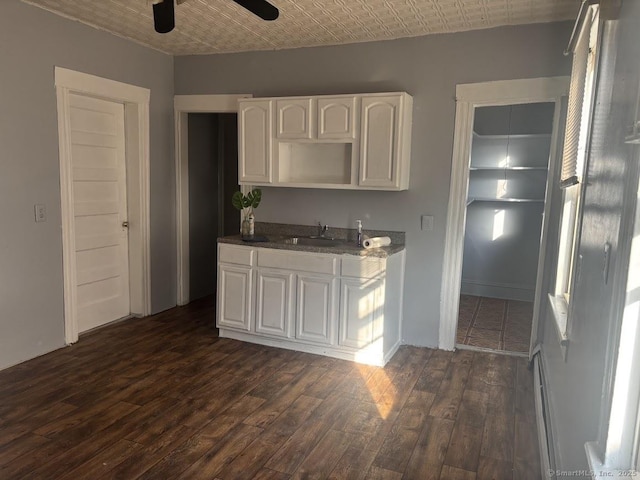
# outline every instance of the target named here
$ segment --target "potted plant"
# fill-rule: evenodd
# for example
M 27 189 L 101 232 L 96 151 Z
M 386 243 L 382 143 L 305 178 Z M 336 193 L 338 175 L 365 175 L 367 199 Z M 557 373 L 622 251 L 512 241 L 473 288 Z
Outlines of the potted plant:
M 258 207 L 261 201 L 261 189 L 254 189 L 245 195 L 240 191 L 235 192 L 232 197 L 232 205 L 241 212 L 243 217 L 241 231 L 242 236 L 254 236 L 254 217 L 253 210 Z

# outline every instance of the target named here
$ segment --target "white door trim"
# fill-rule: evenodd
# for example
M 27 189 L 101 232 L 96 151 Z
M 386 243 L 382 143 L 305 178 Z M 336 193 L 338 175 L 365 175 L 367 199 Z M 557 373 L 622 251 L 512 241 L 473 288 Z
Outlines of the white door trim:
M 439 348 L 446 350 L 454 350 L 456 341 L 456 332 L 461 282 L 467 196 L 472 134 L 475 108 L 479 106 L 507 105 L 517 103 L 556 102 L 556 111 L 562 97 L 568 95 L 569 77 L 551 77 L 545 78 L 523 79 L 456 85 L 456 111 L 452 165 L 444 254 L 439 337 Z M 548 226 L 550 202 L 546 201 L 544 209 L 544 218 L 538 266 L 538 278 L 534 303 L 534 322 L 533 331 L 535 331 L 539 314 L 536 307 L 540 303 L 542 271 Z M 547 188 L 554 179 L 554 166 L 557 155 L 552 151 L 550 157 L 549 173 L 547 181 Z M 552 138 L 552 149 L 557 145 Z
M 237 100 L 243 98 L 251 98 L 252 94 L 234 94 L 232 95 L 174 95 L 176 166 L 176 211 L 177 233 L 177 305 L 185 305 L 189 303 L 189 189 L 188 164 L 188 113 L 238 113 Z M 211 248 L 217 248 L 213 244 Z
M 55 66 L 55 83 L 57 99 L 62 223 L 64 300 L 65 343 L 70 344 L 78 341 L 78 322 L 76 308 L 76 295 L 75 228 L 73 216 L 72 172 L 70 156 L 69 94 L 79 94 L 103 99 L 124 104 L 125 119 L 128 210 L 131 314 L 138 316 L 145 316 L 151 314 L 150 283 L 150 266 L 149 165 L 149 110 L 150 90 L 147 89 Z

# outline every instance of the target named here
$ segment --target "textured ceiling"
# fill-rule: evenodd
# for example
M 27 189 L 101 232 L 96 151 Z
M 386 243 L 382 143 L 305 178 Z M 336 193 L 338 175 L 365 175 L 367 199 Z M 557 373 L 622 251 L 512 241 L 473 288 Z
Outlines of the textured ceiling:
M 177 55 L 221 53 L 257 50 L 266 50 L 352 43 L 488 28 L 505 25 L 548 22 L 572 19 L 577 13 L 580 0 L 271 0 L 280 10 L 280 17 L 274 22 L 264 22 L 230 0 L 188 0 L 175 8 L 176 28 L 168 34 L 157 34 L 153 28 L 152 9 L 150 0 L 22 0 L 28 3 L 107 31 L 164 52 Z

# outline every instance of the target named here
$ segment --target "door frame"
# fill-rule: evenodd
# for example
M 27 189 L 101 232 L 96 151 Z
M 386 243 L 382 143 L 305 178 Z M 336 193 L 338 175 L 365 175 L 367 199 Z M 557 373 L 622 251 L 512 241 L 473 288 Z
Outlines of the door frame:
M 253 94 L 222 94 L 220 95 L 174 95 L 176 183 L 177 278 L 177 305 L 181 306 L 188 304 L 190 300 L 189 289 L 189 275 L 190 271 L 189 262 L 189 195 L 188 156 L 188 113 L 238 113 L 238 100 L 244 98 L 252 98 Z M 213 244 L 211 248 L 217 248 Z
M 568 95 L 569 87 L 569 76 L 496 81 L 471 84 L 457 84 L 456 89 L 456 107 L 454 140 L 445 243 L 442 284 L 440 302 L 441 306 L 440 315 L 439 348 L 446 350 L 455 350 L 456 334 L 461 285 L 467 199 L 473 122 L 476 107 L 547 102 L 555 102 L 554 122 L 547 180 L 546 194 L 535 291 L 532 332 L 537 330 L 541 297 L 545 254 L 547 246 L 551 204 L 549 197 L 552 186 L 556 180 L 556 168 L 559 154 L 558 147 L 560 109 L 562 97 Z M 531 345 L 536 340 L 532 334 Z
M 129 224 L 129 246 L 130 313 L 136 316 L 146 316 L 151 313 L 150 276 L 149 149 L 149 111 L 150 93 L 149 89 L 55 66 L 54 76 L 57 100 L 61 201 L 63 260 L 65 342 L 69 345 L 78 341 L 79 333 L 77 313 L 75 241 L 75 223 L 73 215 L 73 173 L 71 165 L 70 112 L 69 96 L 74 94 L 97 98 L 123 104 L 125 120 L 125 147 L 127 182 L 127 213 Z

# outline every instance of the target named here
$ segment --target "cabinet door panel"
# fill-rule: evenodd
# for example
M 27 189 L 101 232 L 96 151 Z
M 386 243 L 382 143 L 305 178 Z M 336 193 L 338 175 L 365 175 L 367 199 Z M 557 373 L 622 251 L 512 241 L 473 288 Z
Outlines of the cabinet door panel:
M 219 327 L 227 327 L 244 330 L 250 330 L 251 324 L 251 315 L 252 277 L 250 268 L 227 265 L 219 265 L 218 276 L 218 304 L 217 308 L 218 312 L 216 325 Z
M 306 99 L 285 99 L 276 101 L 277 119 L 277 134 L 278 138 L 287 139 L 306 139 L 311 138 L 312 134 L 311 122 L 312 98 Z
M 356 97 L 345 98 L 340 97 L 336 98 L 318 98 L 318 139 L 350 139 L 355 137 L 355 113 Z
M 384 317 L 384 279 L 367 280 L 354 278 L 355 279 L 342 279 L 341 284 L 340 329 L 340 345 L 355 348 L 363 348 L 382 338 Z
M 276 272 L 268 272 L 260 271 L 257 276 L 256 297 L 256 332 L 283 337 L 290 337 L 290 326 L 292 303 L 293 274 Z
M 239 124 L 238 128 L 239 148 L 238 156 L 239 160 L 239 182 L 244 183 L 272 183 L 272 138 L 273 134 L 272 121 L 272 101 L 241 101 L 238 120 Z
M 401 100 L 401 96 L 376 96 L 370 97 L 364 96 L 362 100 L 361 113 L 361 140 L 359 185 L 364 186 L 397 188 L 399 185 L 398 181 L 399 139 L 398 135 Z
M 336 281 L 331 277 L 307 276 L 299 275 L 297 282 L 297 304 L 296 327 L 296 337 L 301 340 L 311 341 L 316 343 L 327 344 L 333 344 L 333 320 L 335 316 Z

